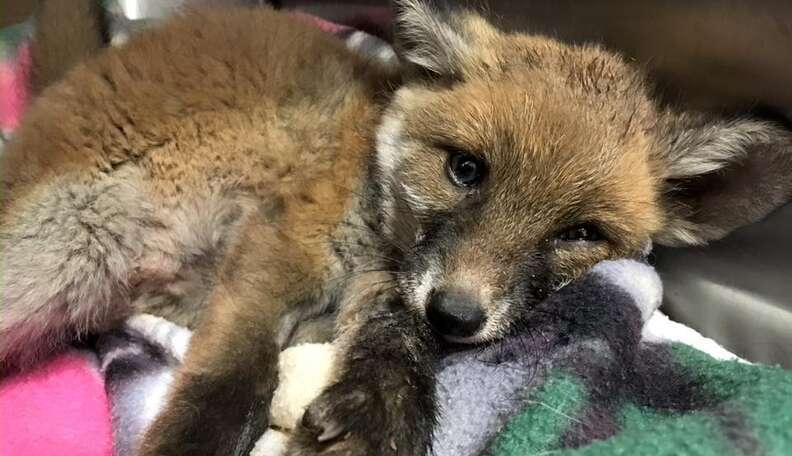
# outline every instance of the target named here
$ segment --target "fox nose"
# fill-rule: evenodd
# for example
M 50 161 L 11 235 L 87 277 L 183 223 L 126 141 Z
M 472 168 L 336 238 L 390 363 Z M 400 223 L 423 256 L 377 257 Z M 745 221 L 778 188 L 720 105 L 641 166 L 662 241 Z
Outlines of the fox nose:
M 463 337 L 473 336 L 483 325 L 486 319 L 485 315 L 479 303 L 471 296 L 463 292 L 452 290 L 434 290 L 431 294 L 427 306 L 427 319 L 435 331 L 444 336 Z

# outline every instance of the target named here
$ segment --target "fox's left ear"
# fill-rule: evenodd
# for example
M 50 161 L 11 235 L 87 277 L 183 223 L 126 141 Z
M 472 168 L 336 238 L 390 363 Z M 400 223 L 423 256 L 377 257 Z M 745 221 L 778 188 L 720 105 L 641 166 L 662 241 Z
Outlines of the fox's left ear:
M 439 78 L 463 79 L 465 75 L 485 69 L 493 63 L 488 61 L 495 57 L 488 44 L 499 35 L 498 31 L 479 14 L 469 9 L 441 1 L 431 0 L 392 0 L 394 12 L 394 44 L 398 56 L 408 73 L 426 75 Z
M 723 237 L 735 229 L 759 220 L 778 207 L 792 199 L 792 133 L 781 126 L 770 122 L 749 119 L 713 120 L 701 115 L 683 114 L 667 114 L 658 127 L 657 162 L 664 177 L 663 201 L 667 219 L 664 228 L 655 238 L 656 242 L 666 245 L 680 245 L 701 244 Z

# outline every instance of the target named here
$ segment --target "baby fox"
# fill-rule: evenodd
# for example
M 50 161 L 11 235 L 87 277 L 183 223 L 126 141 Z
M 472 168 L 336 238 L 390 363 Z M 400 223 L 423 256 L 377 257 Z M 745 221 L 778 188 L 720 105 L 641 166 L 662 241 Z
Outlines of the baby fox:
M 0 231 L 3 256 L 0 360 L 6 370 L 24 368 L 64 343 L 113 325 L 135 311 L 152 312 L 197 328 L 165 410 L 147 432 L 141 451 L 143 455 L 243 454 L 268 421 L 265 414 L 277 380 L 276 356 L 307 318 L 335 314 L 335 339 L 340 348 L 333 384 L 308 408 L 288 450 L 290 454 L 425 455 L 434 419 L 432 363 L 439 341 L 480 344 L 528 326 L 535 304 L 603 259 L 640 255 L 652 241 L 673 245 L 704 243 L 765 215 L 792 195 L 790 132 L 765 121 L 676 112 L 656 102 L 641 70 L 597 46 L 567 46 L 546 37 L 500 32 L 475 12 L 441 8 L 416 0 L 397 0 L 395 36 L 401 66 L 398 79 L 376 63 L 347 51 L 339 40 L 295 19 L 263 8 L 186 14 L 72 67 L 63 78 L 40 93 L 3 156 Z M 49 0 L 43 12 L 64 7 L 91 3 L 87 0 Z M 44 58 L 61 55 L 53 49 L 33 54 Z

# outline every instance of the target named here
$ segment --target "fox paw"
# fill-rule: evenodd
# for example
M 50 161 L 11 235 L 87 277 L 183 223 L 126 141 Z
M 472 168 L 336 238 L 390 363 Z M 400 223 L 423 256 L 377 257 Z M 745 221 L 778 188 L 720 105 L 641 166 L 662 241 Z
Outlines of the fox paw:
M 383 419 L 384 407 L 378 391 L 365 385 L 346 383 L 337 383 L 326 390 L 315 400 L 307 408 L 298 427 L 293 434 L 287 453 L 291 456 L 328 455 L 365 455 L 378 454 L 383 427 L 385 424 Z

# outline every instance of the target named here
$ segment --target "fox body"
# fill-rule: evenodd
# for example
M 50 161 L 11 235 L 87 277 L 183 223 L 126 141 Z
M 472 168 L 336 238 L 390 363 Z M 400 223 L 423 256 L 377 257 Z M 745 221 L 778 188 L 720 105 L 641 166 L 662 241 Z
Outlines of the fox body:
M 0 231 L 3 247 L 0 359 L 6 369 L 26 367 L 65 342 L 102 329 L 137 311 L 153 312 L 197 328 L 195 336 L 166 408 L 144 438 L 143 454 L 243 454 L 268 417 L 262 415 L 275 387 L 277 354 L 312 316 L 334 315 L 333 334 L 341 348 L 333 384 L 309 407 L 290 445 L 289 454 L 425 454 L 434 418 L 431 363 L 438 342 L 486 342 L 530 324 L 532 306 L 600 260 L 641 254 L 652 241 L 676 245 L 706 242 L 760 217 L 790 197 L 790 134 L 777 125 L 753 119 L 718 119 L 659 107 L 640 69 L 595 46 L 568 46 L 544 37 L 498 32 L 476 13 L 438 9 L 414 0 L 396 3 L 399 75 L 346 50 L 341 42 L 293 18 L 267 10 L 228 10 L 184 15 L 78 65 L 39 95 L 2 159 L 3 186 Z M 69 2 L 50 0 L 51 9 Z

